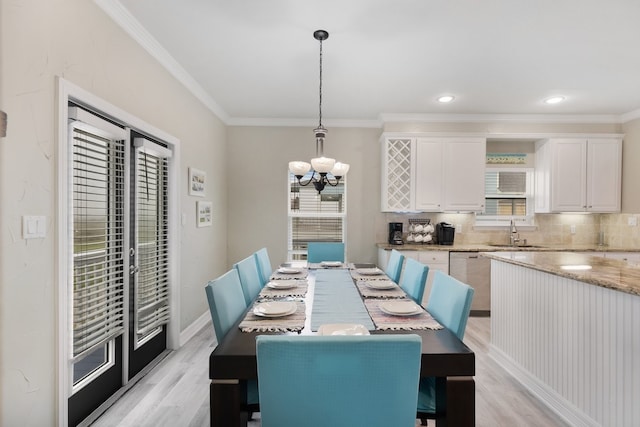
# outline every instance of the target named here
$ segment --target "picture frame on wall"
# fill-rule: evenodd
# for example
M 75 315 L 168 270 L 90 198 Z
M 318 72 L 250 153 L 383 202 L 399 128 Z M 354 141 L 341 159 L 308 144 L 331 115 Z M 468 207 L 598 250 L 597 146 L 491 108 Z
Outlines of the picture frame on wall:
M 206 227 L 212 225 L 212 202 L 208 201 L 196 201 L 197 216 L 196 221 L 197 227 Z
M 204 197 L 206 188 L 206 172 L 193 168 L 189 168 L 189 194 L 193 196 Z

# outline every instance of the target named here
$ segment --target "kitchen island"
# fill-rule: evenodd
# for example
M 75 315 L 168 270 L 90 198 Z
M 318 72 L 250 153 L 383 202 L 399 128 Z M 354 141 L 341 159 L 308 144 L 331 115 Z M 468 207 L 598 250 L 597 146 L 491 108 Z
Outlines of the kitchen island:
M 491 260 L 491 342 L 489 354 L 527 388 L 572 425 L 599 426 L 640 426 L 640 311 L 640 269 L 625 262 L 581 253 L 512 251 L 485 253 Z

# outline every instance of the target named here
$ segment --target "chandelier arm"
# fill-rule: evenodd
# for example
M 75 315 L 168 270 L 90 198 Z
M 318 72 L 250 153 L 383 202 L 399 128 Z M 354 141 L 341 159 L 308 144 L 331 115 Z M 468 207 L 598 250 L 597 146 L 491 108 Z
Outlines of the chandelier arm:
M 312 173 L 308 181 L 304 182 L 302 180 L 303 176 L 296 176 L 299 185 L 300 185 L 304 187 L 307 186 L 313 182 L 317 182 L 319 180 L 315 177 L 316 173 L 316 172 L 312 170 Z

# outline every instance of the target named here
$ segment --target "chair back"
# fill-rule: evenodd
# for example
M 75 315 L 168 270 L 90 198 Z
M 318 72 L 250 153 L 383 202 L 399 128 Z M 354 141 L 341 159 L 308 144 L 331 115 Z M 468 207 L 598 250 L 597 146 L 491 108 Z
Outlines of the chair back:
M 426 309 L 438 322 L 451 331 L 461 340 L 463 339 L 474 293 L 474 289 L 468 285 L 440 271 L 435 271 L 432 287 Z
M 244 295 L 246 306 L 248 306 L 259 293 L 263 286 L 260 276 L 256 259 L 254 255 L 252 255 L 234 264 L 234 267 L 238 272 Z
M 273 271 L 270 259 L 266 248 L 262 248 L 254 253 L 257 263 L 261 281 L 262 286 L 266 285 Z
M 392 249 L 385 271 L 386 275 L 391 278 L 394 282 L 398 283 L 400 279 L 403 264 L 404 260 L 404 255 L 399 251 L 395 249 Z
M 347 427 L 358 426 L 379 427 L 414 427 L 415 421 L 422 340 L 417 334 L 401 335 L 339 336 L 305 336 L 261 335 L 256 338 L 261 421 L 263 427 Z
M 220 342 L 226 334 L 230 328 L 238 319 L 247 308 L 237 270 L 233 269 L 218 278 L 208 282 L 205 288 L 217 341 Z
M 308 242 L 308 248 L 307 261 L 311 263 L 318 263 L 324 261 L 337 261 L 344 262 L 345 258 L 345 247 L 344 243 L 334 242 Z
M 407 258 L 405 265 L 404 272 L 400 286 L 417 304 L 422 304 L 422 300 L 429 268 L 428 266 L 412 258 Z

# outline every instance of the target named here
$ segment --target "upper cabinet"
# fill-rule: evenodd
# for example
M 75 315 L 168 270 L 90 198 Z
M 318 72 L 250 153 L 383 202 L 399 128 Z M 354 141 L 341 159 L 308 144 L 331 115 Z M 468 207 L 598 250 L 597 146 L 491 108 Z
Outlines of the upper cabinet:
M 563 212 L 620 212 L 621 187 L 622 140 L 618 138 L 591 138 L 587 139 L 560 138 L 540 141 L 536 142 L 535 203 L 536 213 Z
M 486 160 L 486 142 L 485 138 L 458 137 L 390 138 L 383 138 L 382 175 L 382 211 L 462 212 L 477 211 L 484 211 L 484 175 Z

